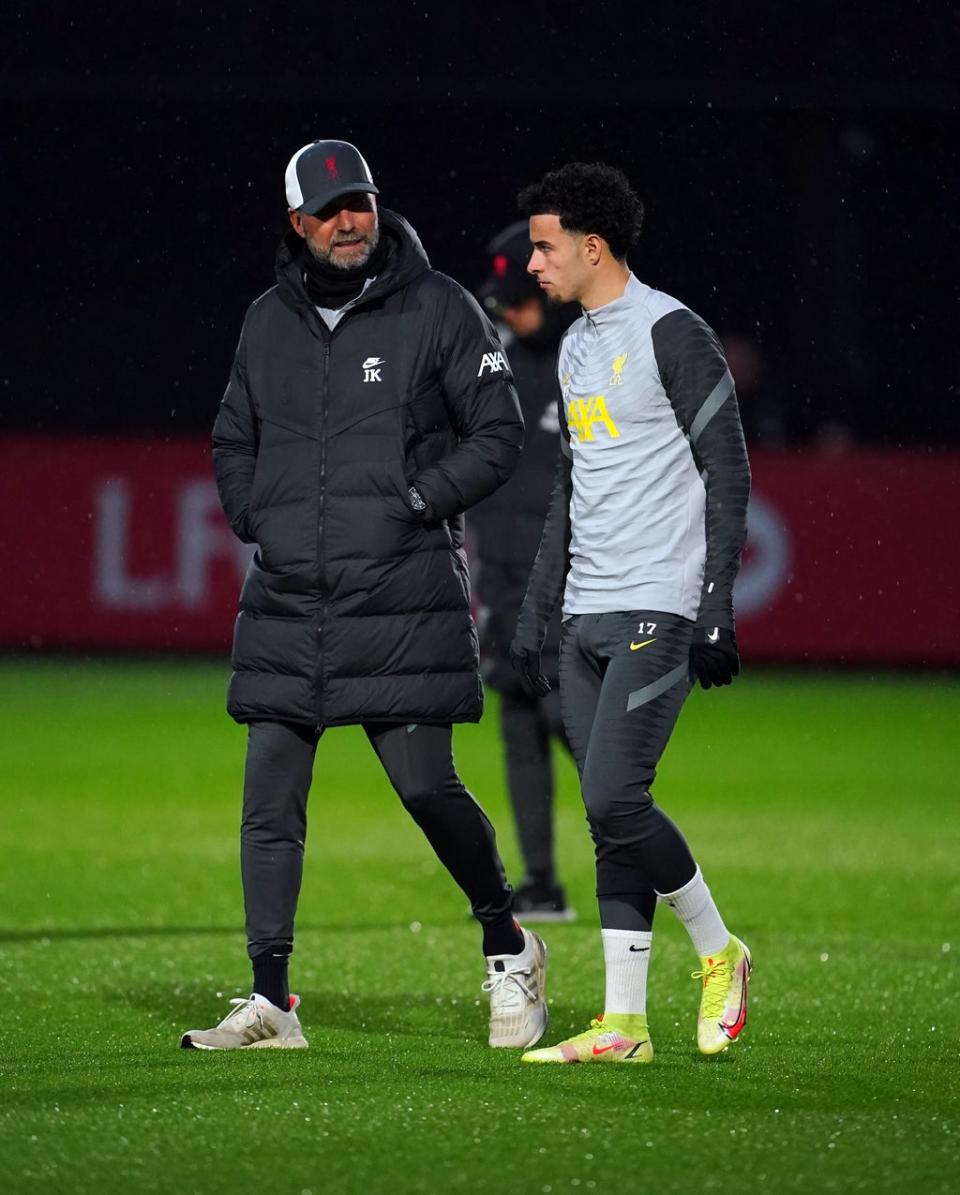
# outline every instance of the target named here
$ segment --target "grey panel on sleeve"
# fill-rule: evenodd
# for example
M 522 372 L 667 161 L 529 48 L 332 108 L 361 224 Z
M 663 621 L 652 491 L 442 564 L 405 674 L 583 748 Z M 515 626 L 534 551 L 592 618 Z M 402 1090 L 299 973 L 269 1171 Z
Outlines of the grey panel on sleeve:
M 691 425 L 689 433 L 691 441 L 695 446 L 704 429 L 734 390 L 734 381 L 728 369 L 704 402 Z

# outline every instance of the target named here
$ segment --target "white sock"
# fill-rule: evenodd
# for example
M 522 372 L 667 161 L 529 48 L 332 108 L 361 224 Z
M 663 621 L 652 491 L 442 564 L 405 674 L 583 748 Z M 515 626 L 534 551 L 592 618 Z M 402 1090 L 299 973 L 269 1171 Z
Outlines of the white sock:
M 601 932 L 604 952 L 606 981 L 604 1013 L 642 1014 L 646 1013 L 646 989 L 652 939 L 652 932 L 630 931 L 603 928 Z
M 698 866 L 695 875 L 687 884 L 673 893 L 659 894 L 661 900 L 672 908 L 688 932 L 697 954 L 703 958 L 721 951 L 727 946 L 730 936 Z

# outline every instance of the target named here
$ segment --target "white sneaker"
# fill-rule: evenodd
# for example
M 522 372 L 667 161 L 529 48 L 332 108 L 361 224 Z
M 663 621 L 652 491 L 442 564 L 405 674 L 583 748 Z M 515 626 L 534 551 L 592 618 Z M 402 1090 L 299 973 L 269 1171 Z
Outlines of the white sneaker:
M 189 1030 L 181 1036 L 180 1047 L 186 1049 L 219 1050 L 268 1048 L 289 1049 L 304 1049 L 308 1047 L 296 1010 L 300 1003 L 300 996 L 290 995 L 290 1009 L 286 1013 L 256 992 L 246 999 L 232 999 L 233 1010 L 214 1028 L 206 1030 Z
M 545 996 L 547 949 L 539 936 L 523 928 L 525 947 L 520 954 L 487 956 L 488 977 L 481 988 L 490 995 L 489 1043 L 490 1047 L 527 1048 L 538 1042 L 547 1029 L 549 1017 Z

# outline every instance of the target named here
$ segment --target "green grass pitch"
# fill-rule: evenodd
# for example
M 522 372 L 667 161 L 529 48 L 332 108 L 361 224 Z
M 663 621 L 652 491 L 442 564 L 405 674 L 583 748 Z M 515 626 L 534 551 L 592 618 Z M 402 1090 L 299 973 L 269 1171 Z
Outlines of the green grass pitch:
M 318 751 L 293 980 L 311 1049 L 303 1053 L 210 1054 L 176 1049 L 181 1030 L 220 1019 L 228 997 L 248 994 L 236 842 L 244 736 L 222 710 L 226 667 L 217 663 L 115 663 L 9 660 L 0 663 L 0 723 L 3 739 L 0 893 L 0 1184 L 6 1192 L 386 1193 L 483 1191 L 551 1195 L 597 1192 L 956 1190 L 960 1147 L 960 868 L 956 785 L 960 761 L 960 682 L 955 678 L 749 673 L 729 690 L 692 696 L 660 770 L 656 795 L 684 828 L 729 922 L 755 952 L 750 1021 L 739 1043 L 716 1060 L 695 1055 L 696 962 L 680 927 L 661 909 L 651 971 L 650 1020 L 657 1057 L 653 1067 L 520 1067 L 517 1053 L 487 1050 L 479 936 L 453 886 L 386 785 L 359 731 L 332 730 Z M 582 1029 L 602 1005 L 602 964 L 592 892 L 591 853 L 571 765 L 559 758 L 558 834 L 562 872 L 581 920 L 550 930 L 550 1040 Z M 482 725 L 457 730 L 460 771 L 495 821 L 509 872 L 518 874 L 491 699 Z

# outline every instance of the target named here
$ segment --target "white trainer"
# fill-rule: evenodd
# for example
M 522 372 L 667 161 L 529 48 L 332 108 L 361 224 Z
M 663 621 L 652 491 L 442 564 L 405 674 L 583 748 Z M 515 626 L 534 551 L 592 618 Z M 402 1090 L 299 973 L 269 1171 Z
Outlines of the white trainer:
M 300 1002 L 299 996 L 291 995 L 289 1010 L 285 1012 L 257 993 L 253 993 L 248 999 L 231 999 L 233 1009 L 216 1027 L 206 1030 L 189 1030 L 181 1036 L 180 1047 L 186 1049 L 219 1050 L 268 1048 L 287 1049 L 306 1049 L 308 1045 L 296 1012 Z
M 489 1045 L 493 1047 L 528 1048 L 538 1042 L 548 1027 L 549 1015 L 545 995 L 547 952 L 544 942 L 533 932 L 522 928 L 526 948 L 518 955 L 486 956 L 488 977 L 481 987 L 490 997 Z

